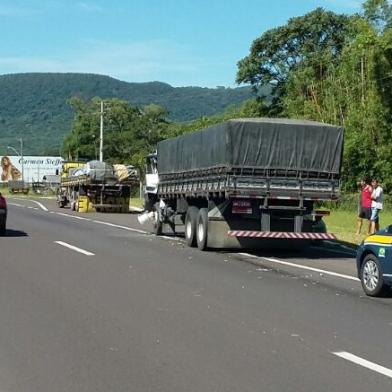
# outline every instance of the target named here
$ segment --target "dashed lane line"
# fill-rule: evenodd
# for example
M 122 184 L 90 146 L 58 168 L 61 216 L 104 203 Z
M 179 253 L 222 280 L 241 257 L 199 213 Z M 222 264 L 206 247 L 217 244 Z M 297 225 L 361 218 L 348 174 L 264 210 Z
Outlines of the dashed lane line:
M 354 363 L 358 365 L 366 368 L 378 373 L 386 376 L 392 378 L 392 370 L 383 366 L 379 365 L 375 363 L 362 358 L 348 352 L 340 351 L 342 352 L 333 352 L 331 353 L 335 355 L 350 362 Z
M 57 244 L 67 248 L 75 251 L 79 253 L 81 253 L 87 256 L 94 256 L 95 254 L 93 253 L 78 247 L 72 245 L 62 241 L 53 241 Z

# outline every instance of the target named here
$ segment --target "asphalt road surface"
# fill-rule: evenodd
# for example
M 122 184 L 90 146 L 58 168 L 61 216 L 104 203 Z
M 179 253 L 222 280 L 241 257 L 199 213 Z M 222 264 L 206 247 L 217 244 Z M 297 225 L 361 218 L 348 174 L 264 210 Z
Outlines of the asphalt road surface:
M 352 251 L 343 247 L 312 247 L 302 252 L 277 251 L 263 252 L 203 252 L 186 247 L 181 237 L 168 236 L 157 238 L 149 233 L 148 228 L 139 226 L 133 214 L 76 214 L 66 209 L 59 210 L 52 201 L 41 201 L 42 205 L 26 200 L 9 199 L 8 236 L 0 239 L 0 392 L 119 391 L 211 392 L 216 391 L 278 391 L 392 391 L 392 297 L 373 299 L 365 296 L 355 275 L 355 261 Z

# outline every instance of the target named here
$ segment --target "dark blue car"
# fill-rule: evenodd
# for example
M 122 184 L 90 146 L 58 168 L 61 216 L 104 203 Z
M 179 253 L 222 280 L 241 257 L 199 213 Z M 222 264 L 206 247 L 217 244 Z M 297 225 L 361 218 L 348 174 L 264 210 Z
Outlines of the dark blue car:
M 381 296 L 387 289 L 392 287 L 392 224 L 385 229 L 379 231 L 375 234 L 368 236 L 359 247 L 357 253 L 357 272 L 363 288 L 366 294 L 370 296 Z

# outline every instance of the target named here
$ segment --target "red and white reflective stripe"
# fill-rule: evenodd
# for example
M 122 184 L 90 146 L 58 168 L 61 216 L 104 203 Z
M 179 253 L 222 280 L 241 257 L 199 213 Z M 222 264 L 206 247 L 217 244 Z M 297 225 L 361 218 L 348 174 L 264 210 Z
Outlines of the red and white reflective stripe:
M 336 235 L 329 233 L 324 233 L 302 232 L 282 232 L 260 231 L 251 231 L 231 230 L 233 231 L 228 231 L 228 235 L 234 237 L 264 238 L 287 239 L 308 239 L 331 240 L 336 240 Z

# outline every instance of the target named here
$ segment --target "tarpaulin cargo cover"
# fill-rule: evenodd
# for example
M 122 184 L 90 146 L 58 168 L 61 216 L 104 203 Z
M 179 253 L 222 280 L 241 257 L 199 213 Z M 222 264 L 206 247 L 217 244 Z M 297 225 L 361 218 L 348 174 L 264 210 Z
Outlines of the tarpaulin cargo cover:
M 297 120 L 257 118 L 259 119 L 240 119 L 230 120 L 206 129 L 159 142 L 158 147 L 158 170 L 160 174 L 168 174 L 214 168 L 247 168 L 307 171 L 332 174 L 338 176 L 340 172 L 343 147 L 343 128 L 317 122 Z

